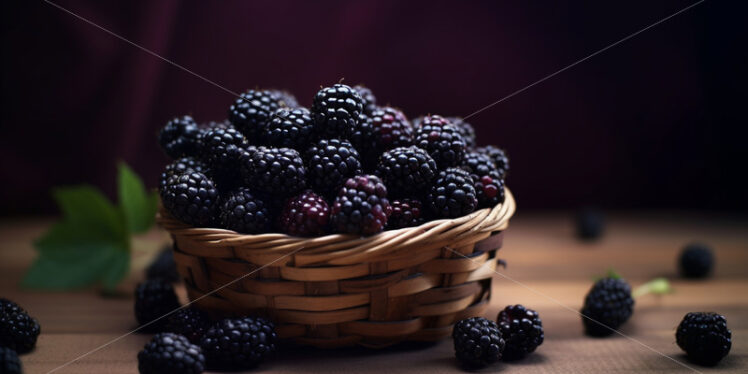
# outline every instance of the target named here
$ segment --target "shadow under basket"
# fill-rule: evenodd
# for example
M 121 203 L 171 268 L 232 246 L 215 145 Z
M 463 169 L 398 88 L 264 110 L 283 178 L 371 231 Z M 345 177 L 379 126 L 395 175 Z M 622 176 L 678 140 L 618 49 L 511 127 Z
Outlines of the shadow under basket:
M 191 227 L 172 217 L 161 208 L 157 220 L 171 235 L 175 243 L 174 259 L 193 305 L 216 316 L 261 315 L 275 321 L 279 337 L 299 344 L 327 348 L 356 345 L 378 348 L 404 341 L 435 341 L 451 335 L 452 325 L 463 318 L 482 315 L 488 306 L 491 294 L 491 281 L 498 261 L 496 254 L 503 242 L 503 232 L 516 207 L 512 193 L 507 188 L 505 202 L 490 209 L 483 209 L 459 218 L 430 221 L 421 226 L 387 231 L 368 237 L 338 234 L 312 238 L 293 237 L 283 234 L 246 235 L 223 229 Z

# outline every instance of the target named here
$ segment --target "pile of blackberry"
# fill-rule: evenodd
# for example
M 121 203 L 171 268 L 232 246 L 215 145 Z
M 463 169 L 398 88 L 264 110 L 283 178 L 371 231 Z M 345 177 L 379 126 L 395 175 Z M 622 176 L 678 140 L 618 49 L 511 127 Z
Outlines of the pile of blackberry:
M 311 100 L 308 110 L 288 91 L 252 89 L 240 95 L 229 107 L 227 120 L 199 124 L 192 116 L 181 116 L 168 121 L 157 137 L 164 153 L 174 161 L 165 167 L 159 182 L 163 207 L 175 218 L 191 226 L 223 228 L 246 234 L 280 233 L 310 237 L 338 233 L 372 235 L 384 230 L 416 226 L 430 220 L 459 217 L 480 209 L 493 207 L 504 202 L 504 182 L 508 169 L 508 160 L 503 150 L 491 145 L 478 146 L 474 126 L 460 118 L 428 114 L 411 122 L 401 108 L 380 105 L 371 89 L 362 85 L 350 86 L 340 83 L 321 89 Z

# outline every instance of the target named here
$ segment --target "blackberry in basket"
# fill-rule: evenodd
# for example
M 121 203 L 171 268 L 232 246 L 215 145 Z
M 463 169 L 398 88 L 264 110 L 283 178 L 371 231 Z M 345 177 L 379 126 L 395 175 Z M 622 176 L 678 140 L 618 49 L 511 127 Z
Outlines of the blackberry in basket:
M 384 153 L 380 158 L 377 170 L 377 174 L 382 177 L 391 195 L 412 195 L 422 193 L 429 188 L 438 172 L 436 163 L 426 151 L 417 147 L 412 146 L 392 149 Z
M 253 144 L 260 144 L 260 134 L 263 126 L 270 120 L 271 116 L 280 106 L 279 99 L 281 99 L 278 94 L 270 91 L 260 90 L 249 90 L 238 97 L 229 110 L 229 119 L 235 128 L 243 134 Z
M 327 87 L 320 90 L 315 96 L 311 110 L 315 123 L 317 132 L 320 137 L 327 138 L 348 138 L 353 132 L 360 115 L 363 113 L 363 100 L 356 90 L 344 84 L 336 84 L 331 87 Z
M 449 168 L 439 173 L 427 196 L 427 204 L 434 215 L 441 218 L 454 218 L 463 216 L 473 212 L 476 208 L 478 204 L 477 196 L 471 175 L 467 172 L 458 168 Z
M 341 233 L 372 235 L 383 230 L 391 213 L 391 207 L 387 198 L 387 189 L 378 177 L 371 175 L 363 175 L 348 179 L 340 190 L 331 209 L 331 225 L 334 231 Z
M 303 108 L 297 108 L 293 109 L 285 108 L 280 108 L 274 112 L 271 118 L 263 127 L 261 132 L 263 143 L 271 146 L 278 147 L 298 148 L 306 145 L 313 139 L 314 133 L 314 126 L 311 115 L 307 109 Z
M 198 126 L 191 116 L 185 116 L 172 119 L 163 127 L 158 136 L 158 140 L 164 152 L 170 157 L 174 159 L 181 157 L 197 155 L 198 149 L 198 137 L 199 131 Z
M 286 197 L 306 189 L 306 169 L 298 151 L 288 148 L 272 148 L 260 147 L 254 152 L 246 153 L 240 161 L 240 171 L 245 185 L 265 194 L 281 197 Z
M 348 141 L 336 139 L 322 139 L 311 146 L 305 153 L 305 158 L 311 185 L 315 190 L 325 195 L 334 195 L 348 178 L 358 175 L 362 173 L 362 169 L 359 152 Z
M 447 120 L 437 115 L 434 115 L 425 117 L 416 132 L 415 145 L 427 151 L 441 169 L 460 165 L 465 155 L 466 149 L 466 145 L 464 140 L 456 128 L 450 124 Z

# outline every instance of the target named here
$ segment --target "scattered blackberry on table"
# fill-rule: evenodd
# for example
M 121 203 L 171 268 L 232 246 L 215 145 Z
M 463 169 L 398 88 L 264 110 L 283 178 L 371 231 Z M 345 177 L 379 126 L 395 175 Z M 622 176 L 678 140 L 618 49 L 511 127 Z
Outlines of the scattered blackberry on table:
M 251 193 L 249 188 L 245 187 L 240 187 L 224 196 L 220 209 L 220 221 L 223 228 L 246 234 L 258 234 L 268 232 L 271 224 L 270 213 L 265 203 L 256 196 Z
M 378 177 L 371 175 L 360 175 L 347 180 L 339 192 L 331 209 L 331 226 L 334 232 L 367 235 L 371 235 L 382 231 L 387 223 L 388 218 L 391 213 L 391 207 L 387 198 L 387 189 Z
M 604 278 L 597 281 L 587 294 L 581 313 L 584 317 L 582 319 L 586 333 L 591 336 L 608 336 L 621 327 L 631 316 L 633 312 L 634 300 L 631 294 L 631 288 L 625 280 L 616 278 Z
M 689 278 L 702 278 L 706 277 L 711 273 L 714 266 L 714 256 L 711 248 L 703 244 L 697 243 L 693 243 L 686 246 L 681 253 L 678 261 L 680 274 L 684 277 Z
M 203 372 L 205 368 L 205 358 L 200 347 L 189 342 L 187 338 L 177 334 L 167 332 L 155 335 L 138 354 L 138 368 L 140 374 L 198 374 Z
M 201 340 L 201 347 L 207 359 L 208 367 L 214 369 L 237 370 L 253 368 L 275 353 L 277 336 L 272 323 L 262 318 L 244 317 L 246 318 L 225 319 L 210 327 Z
M 202 173 L 196 172 L 188 172 L 171 176 L 167 181 L 165 186 L 160 192 L 161 199 L 165 209 L 176 218 L 191 225 L 198 226 L 205 226 L 209 225 L 214 221 L 214 217 L 218 207 L 218 191 L 212 181 Z
M 535 351 L 537 347 L 543 343 L 544 339 L 544 333 L 541 319 L 536 311 L 528 309 L 521 305 L 509 305 L 497 315 L 497 322 L 506 343 L 502 358 L 506 361 L 518 360 Z
M 264 144 L 276 147 L 281 147 L 298 148 L 307 145 L 312 139 L 314 135 L 314 124 L 308 110 L 304 108 L 288 109 L 290 108 L 280 108 L 273 113 L 270 120 L 263 126 L 261 137 Z
M 251 149 L 247 140 L 242 133 L 233 128 L 214 128 L 202 133 L 201 138 L 201 157 L 211 171 L 212 177 L 222 190 L 227 190 L 235 187 L 239 179 L 237 171 L 241 157 Z
M 35 346 L 40 330 L 40 324 L 16 303 L 4 298 L 0 298 L 0 347 L 5 347 L 13 350 L 20 354 L 31 351 Z
M 420 200 L 408 198 L 398 200 L 394 200 L 391 202 L 392 212 L 387 222 L 387 229 L 396 229 L 417 226 L 423 224 L 425 221 L 422 204 Z
M 478 202 L 473 180 L 469 173 L 459 168 L 449 168 L 440 172 L 433 184 L 427 196 L 427 204 L 432 212 L 438 217 L 443 218 L 451 218 L 460 217 L 473 212 L 477 208 Z
M 453 328 L 453 335 L 455 353 L 458 360 L 464 365 L 470 368 L 477 368 L 484 367 L 500 360 L 505 347 L 505 343 L 501 331 L 495 322 L 486 319 L 481 317 L 474 317 L 459 321 Z
M 240 161 L 240 171 L 245 184 L 263 193 L 283 197 L 291 195 L 306 189 L 306 169 L 303 161 L 298 151 L 288 148 L 271 148 L 259 147 L 255 152 L 246 154 Z
M 322 139 L 311 146 L 305 153 L 305 158 L 310 181 L 313 188 L 317 191 L 325 195 L 331 195 L 336 194 L 346 179 L 362 173 L 362 169 L 359 152 L 348 141 L 336 139 Z
M 207 315 L 198 309 L 190 308 L 182 308 L 169 316 L 164 329 L 165 332 L 169 332 L 184 336 L 193 344 L 199 344 L 200 341 L 205 332 L 211 324 L 211 321 Z
M 577 213 L 576 220 L 576 233 L 578 238 L 585 240 L 594 240 L 598 239 L 603 235 L 605 223 L 603 213 L 597 209 L 591 208 L 584 208 Z
M 266 90 L 249 90 L 239 96 L 229 110 L 229 119 L 236 129 L 242 133 L 247 138 L 250 143 L 260 145 L 260 132 L 262 128 L 270 119 L 272 114 L 280 107 L 278 95 Z
M 135 291 L 135 305 L 134 307 L 136 320 L 142 326 L 150 324 L 143 330 L 153 332 L 157 332 L 162 330 L 166 323 L 166 318 L 160 318 L 180 307 L 175 291 L 171 283 L 161 279 L 152 279 L 138 284 Z
M 473 126 L 459 117 L 447 117 L 447 119 L 458 131 L 462 136 L 468 148 L 474 148 L 476 145 L 476 134 Z
M 686 352 L 690 360 L 701 365 L 710 366 L 716 365 L 720 360 L 728 354 L 731 348 L 731 332 L 727 327 L 727 322 L 725 317 L 716 313 L 694 312 L 686 314 L 676 330 L 676 341 L 679 347 Z
M 432 115 L 424 118 L 420 126 L 416 131 L 415 141 L 415 145 L 427 151 L 441 169 L 460 165 L 465 155 L 466 149 L 466 145 L 464 140 L 456 128 L 450 124 L 447 120 L 440 116 L 436 115 Z
M 0 374 L 21 374 L 23 373 L 21 361 L 18 356 L 15 350 L 1 346 L 0 347 Z
M 173 159 L 186 156 L 193 156 L 197 155 L 198 149 L 198 137 L 199 131 L 198 126 L 192 117 L 188 116 L 173 118 L 163 127 L 158 136 L 159 143 L 166 154 Z
M 498 174 L 498 171 L 494 162 L 488 155 L 473 151 L 471 152 L 467 152 L 462 162 L 460 167 L 472 174 L 476 174 L 480 176 L 487 175 L 491 173 Z
M 172 247 L 171 245 L 162 249 L 151 264 L 146 268 L 146 279 L 162 279 L 169 282 L 176 282 L 180 279 L 174 259 Z
M 336 84 L 331 87 L 327 87 L 320 90 L 315 96 L 311 110 L 319 137 L 326 138 L 348 138 L 353 132 L 360 115 L 363 113 L 363 100 L 359 94 L 352 88 L 343 84 Z
M 267 90 L 270 94 L 273 97 L 280 107 L 284 107 L 294 109 L 299 107 L 298 101 L 294 95 L 287 91 L 282 90 L 270 89 L 272 90 Z
M 496 172 L 494 172 L 484 175 L 471 174 L 476 192 L 479 208 L 491 208 L 505 201 L 505 196 L 504 181 L 500 178 Z
M 399 195 L 411 195 L 425 192 L 431 185 L 433 180 L 438 172 L 436 163 L 430 155 L 424 150 L 415 146 L 395 148 L 386 152 L 380 157 L 377 169 L 377 173 L 383 180 L 392 196 Z
M 490 145 L 476 148 L 475 151 L 486 155 L 492 159 L 502 179 L 506 178 L 506 176 L 509 170 L 509 161 L 504 150 L 494 146 Z
M 199 172 L 208 175 L 209 171 L 206 165 L 200 161 L 192 157 L 183 157 L 176 160 L 166 166 L 164 171 L 161 175 L 159 183 L 161 189 L 163 189 L 166 185 L 168 178 L 176 174 L 180 174 L 188 172 Z
M 324 198 L 318 195 L 312 191 L 308 190 L 288 200 L 279 218 L 279 227 L 281 231 L 290 235 L 299 236 L 315 236 L 324 234 L 329 220 L 330 210 L 328 205 Z
M 369 115 L 376 109 L 377 105 L 376 97 L 374 96 L 372 92 L 369 88 L 362 85 L 357 85 L 352 88 L 362 97 L 363 103 L 363 114 Z

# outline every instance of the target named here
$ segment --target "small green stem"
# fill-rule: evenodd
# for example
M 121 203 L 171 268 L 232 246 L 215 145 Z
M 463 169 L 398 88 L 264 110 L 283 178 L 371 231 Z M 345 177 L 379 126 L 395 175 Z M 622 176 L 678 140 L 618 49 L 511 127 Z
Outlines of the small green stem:
M 655 294 L 659 295 L 673 292 L 673 290 L 666 278 L 657 278 L 638 287 L 633 291 L 632 295 L 634 299 L 636 299 L 642 296 L 649 294 Z

